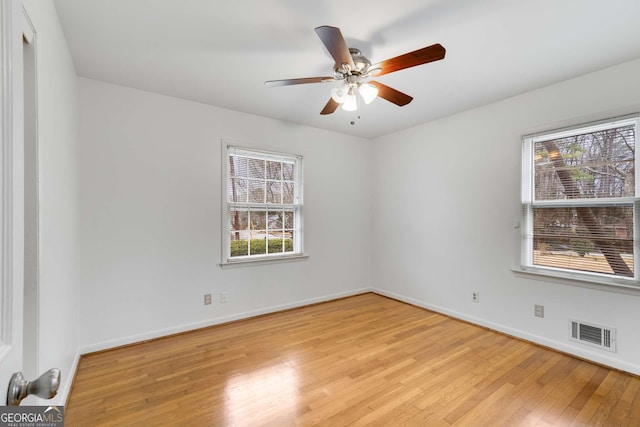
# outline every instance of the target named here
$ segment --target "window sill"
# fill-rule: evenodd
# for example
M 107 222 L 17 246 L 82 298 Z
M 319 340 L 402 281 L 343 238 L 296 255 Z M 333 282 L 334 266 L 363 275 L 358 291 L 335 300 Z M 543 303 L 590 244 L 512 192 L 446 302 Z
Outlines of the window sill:
M 292 255 L 273 257 L 264 257 L 246 258 L 224 261 L 219 264 L 221 268 L 225 269 L 230 268 L 264 265 L 287 262 L 306 261 L 310 256 L 306 254 L 296 254 Z
M 566 272 L 548 270 L 522 266 L 510 269 L 516 276 L 531 279 L 535 279 L 549 282 L 600 290 L 612 292 L 640 296 L 640 282 L 632 279 L 617 279 L 595 276 L 591 277 L 583 275 Z

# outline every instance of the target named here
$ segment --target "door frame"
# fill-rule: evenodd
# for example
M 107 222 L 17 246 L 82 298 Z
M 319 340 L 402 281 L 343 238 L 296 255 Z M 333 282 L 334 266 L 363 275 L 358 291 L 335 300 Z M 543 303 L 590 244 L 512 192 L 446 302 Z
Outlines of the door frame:
M 1 93 L 0 112 L 0 163 L 2 168 L 0 175 L 0 264 L 0 306 L 2 313 L 0 320 L 0 405 L 6 402 L 6 387 L 13 372 L 20 371 L 23 364 L 22 343 L 23 327 L 24 233 L 24 166 L 23 139 L 22 68 L 22 9 L 20 0 L 1 0 L 0 5 L 0 45 L 1 49 L 0 60 Z

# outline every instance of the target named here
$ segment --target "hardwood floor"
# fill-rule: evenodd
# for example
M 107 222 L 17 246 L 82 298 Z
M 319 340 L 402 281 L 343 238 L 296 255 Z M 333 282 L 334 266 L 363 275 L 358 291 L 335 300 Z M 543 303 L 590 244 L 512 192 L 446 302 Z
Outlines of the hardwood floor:
M 66 426 L 286 426 L 305 425 L 345 426 L 352 425 L 411 426 L 640 426 L 640 379 L 390 299 L 373 294 L 363 295 L 226 324 L 82 357 L 65 414 Z

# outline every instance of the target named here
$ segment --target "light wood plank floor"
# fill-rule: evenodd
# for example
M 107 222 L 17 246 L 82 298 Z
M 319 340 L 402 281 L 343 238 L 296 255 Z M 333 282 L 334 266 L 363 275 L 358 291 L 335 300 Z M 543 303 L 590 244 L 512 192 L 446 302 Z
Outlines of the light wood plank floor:
M 347 426 L 354 425 L 407 426 L 640 426 L 640 378 L 605 368 L 375 294 L 363 295 L 226 324 L 82 357 L 66 411 L 66 426 L 291 426 L 304 425 Z

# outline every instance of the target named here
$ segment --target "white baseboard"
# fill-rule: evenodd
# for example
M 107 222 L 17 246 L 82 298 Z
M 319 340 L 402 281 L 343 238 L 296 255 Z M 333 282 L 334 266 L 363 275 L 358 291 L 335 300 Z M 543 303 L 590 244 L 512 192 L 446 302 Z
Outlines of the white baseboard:
M 302 300 L 280 305 L 267 307 L 256 310 L 249 311 L 208 319 L 203 321 L 186 324 L 178 325 L 174 327 L 151 331 L 126 337 L 108 341 L 84 345 L 80 347 L 79 354 L 86 354 L 159 338 L 170 335 L 189 331 L 248 318 L 304 306 L 333 300 L 374 291 L 369 288 L 361 288 L 355 290 L 327 295 L 310 299 Z
M 68 372 L 62 372 L 61 375 L 62 383 L 60 388 L 57 394 L 51 402 L 46 404 L 62 406 L 67 404 L 68 397 L 70 396 L 71 390 L 73 383 L 78 367 L 81 355 L 80 351 L 76 353 L 73 360 Z
M 610 357 L 610 356 L 597 353 L 568 344 L 552 340 L 490 321 L 461 313 L 398 294 L 380 289 L 372 289 L 371 291 L 378 294 L 419 307 L 423 308 L 477 325 L 540 345 L 549 348 L 616 369 L 621 370 L 636 375 L 640 375 L 640 365 L 631 363 Z

